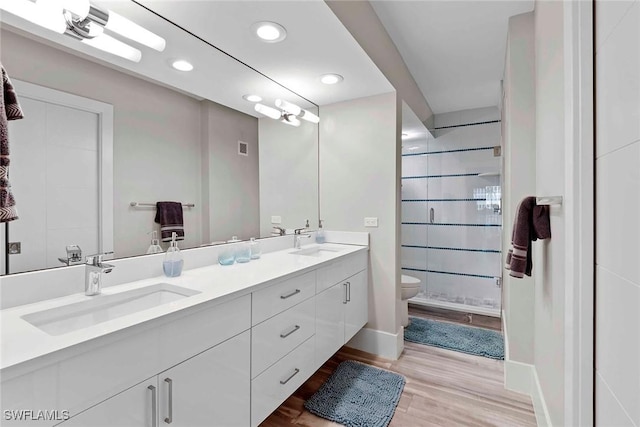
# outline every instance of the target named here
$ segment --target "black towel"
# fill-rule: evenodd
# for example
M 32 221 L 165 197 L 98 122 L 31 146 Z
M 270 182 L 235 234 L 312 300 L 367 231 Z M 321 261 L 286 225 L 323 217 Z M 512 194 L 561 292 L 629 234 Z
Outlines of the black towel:
M 9 148 L 8 121 L 20 119 L 24 117 L 18 101 L 17 96 L 4 67 L 0 64 L 1 81 L 0 96 L 0 222 L 6 222 L 18 219 L 15 200 L 9 182 Z
M 178 233 L 177 234 L 176 240 L 184 240 L 184 229 L 182 203 L 178 202 L 163 201 L 156 203 L 156 211 L 155 222 L 160 224 L 161 238 L 162 242 L 170 242 L 172 239 L 172 232 Z
M 510 248 L 507 256 L 505 268 L 511 270 L 509 275 L 518 278 L 523 278 L 525 274 L 531 276 L 533 264 L 531 251 L 532 247 L 532 241 L 539 239 L 546 239 L 551 237 L 550 221 L 549 214 L 549 207 L 545 205 L 536 205 L 536 197 L 527 197 L 519 203 L 514 221 L 512 236 L 512 250 Z

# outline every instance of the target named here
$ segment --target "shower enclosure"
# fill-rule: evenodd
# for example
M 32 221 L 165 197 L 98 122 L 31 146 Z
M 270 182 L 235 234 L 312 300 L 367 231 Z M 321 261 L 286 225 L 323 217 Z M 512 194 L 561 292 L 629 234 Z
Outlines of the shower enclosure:
M 436 117 L 436 128 L 433 134 L 409 135 L 403 139 L 402 166 L 402 272 L 422 280 L 422 288 L 418 296 L 409 301 L 413 304 L 426 305 L 500 317 L 501 306 L 502 249 L 501 244 L 501 175 L 500 126 L 498 109 L 489 108 L 440 115 Z

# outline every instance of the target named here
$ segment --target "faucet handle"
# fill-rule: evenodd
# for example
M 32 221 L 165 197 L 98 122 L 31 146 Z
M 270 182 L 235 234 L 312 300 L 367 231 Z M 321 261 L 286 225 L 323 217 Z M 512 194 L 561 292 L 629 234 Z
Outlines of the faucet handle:
M 111 252 L 106 252 L 87 256 L 86 259 L 86 264 L 88 264 L 96 266 L 103 262 L 103 256 L 108 255 L 112 255 L 114 251 L 109 251 Z

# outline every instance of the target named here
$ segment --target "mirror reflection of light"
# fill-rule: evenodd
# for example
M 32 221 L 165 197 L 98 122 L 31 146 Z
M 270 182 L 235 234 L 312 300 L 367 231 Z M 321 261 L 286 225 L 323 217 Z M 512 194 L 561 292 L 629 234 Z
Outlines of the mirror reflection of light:
M 185 60 L 177 60 L 172 63 L 173 68 L 180 71 L 190 71 L 194 69 L 194 67 L 192 64 Z

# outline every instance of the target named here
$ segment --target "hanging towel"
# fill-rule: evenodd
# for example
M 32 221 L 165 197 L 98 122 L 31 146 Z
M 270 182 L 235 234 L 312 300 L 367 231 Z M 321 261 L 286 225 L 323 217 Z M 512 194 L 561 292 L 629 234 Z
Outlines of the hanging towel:
M 156 203 L 156 211 L 155 222 L 160 224 L 161 240 L 164 242 L 170 242 L 172 239 L 172 233 L 176 231 L 177 235 L 176 240 L 184 240 L 184 228 L 182 203 L 178 202 L 163 201 Z
M 15 204 L 15 200 L 9 182 L 9 148 L 8 121 L 24 118 L 23 113 L 18 102 L 17 96 L 6 71 L 0 62 L 0 66 L 2 77 L 2 87 L 0 91 L 0 222 L 6 222 L 18 219 L 17 210 Z
M 509 251 L 507 256 L 505 268 L 510 271 L 510 276 L 518 278 L 523 278 L 525 274 L 530 277 L 533 265 L 532 262 L 531 247 L 532 241 L 539 239 L 546 239 L 551 237 L 549 210 L 548 205 L 536 205 L 536 197 L 527 197 L 520 202 L 516 211 L 512 234 L 512 247 Z

